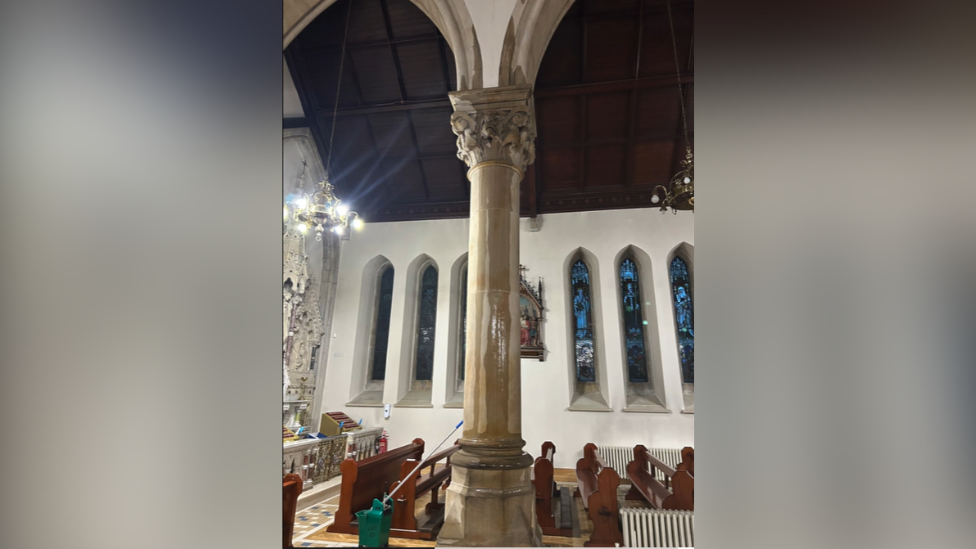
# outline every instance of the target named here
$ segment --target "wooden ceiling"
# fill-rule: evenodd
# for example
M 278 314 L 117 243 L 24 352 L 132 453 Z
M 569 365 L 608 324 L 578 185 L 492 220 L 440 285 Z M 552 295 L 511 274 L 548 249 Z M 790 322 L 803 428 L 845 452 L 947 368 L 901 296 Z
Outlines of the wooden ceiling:
M 446 94 L 456 88 L 455 62 L 451 50 L 432 22 L 408 0 L 354 0 L 340 0 L 315 19 L 286 50 L 286 58 L 302 102 L 305 118 L 285 119 L 284 127 L 310 127 L 326 163 L 341 60 L 342 68 L 330 178 L 339 196 L 369 222 L 468 217 L 469 191 L 465 165 L 456 157 L 456 138 L 448 124 L 452 110 Z M 651 189 L 670 180 L 684 154 L 678 86 L 667 5 L 663 0 L 577 0 L 557 28 L 542 62 L 536 84 L 537 156 L 522 185 L 522 215 L 651 206 Z M 693 143 L 693 2 L 673 0 L 671 6 L 690 137 Z M 345 59 L 340 59 L 347 13 L 349 17 Z

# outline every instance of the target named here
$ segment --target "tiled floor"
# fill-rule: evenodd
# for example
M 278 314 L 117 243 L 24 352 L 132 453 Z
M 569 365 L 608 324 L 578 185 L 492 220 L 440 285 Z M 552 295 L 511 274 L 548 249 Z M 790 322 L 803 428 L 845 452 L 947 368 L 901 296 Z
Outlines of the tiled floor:
M 334 521 L 334 514 L 338 508 L 338 496 L 303 509 L 300 509 L 296 514 L 293 543 L 296 548 L 301 547 L 358 547 L 357 543 L 346 543 L 338 541 L 327 541 L 307 539 L 308 535 L 322 531 Z

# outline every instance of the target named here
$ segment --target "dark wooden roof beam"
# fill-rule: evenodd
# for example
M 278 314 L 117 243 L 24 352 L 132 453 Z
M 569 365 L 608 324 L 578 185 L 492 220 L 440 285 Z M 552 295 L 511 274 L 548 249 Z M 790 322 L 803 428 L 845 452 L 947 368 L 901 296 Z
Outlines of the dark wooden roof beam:
M 446 97 L 442 99 L 412 101 L 399 103 L 389 103 L 383 104 L 365 105 L 361 107 L 354 107 L 340 108 L 337 113 L 337 117 L 355 116 L 369 114 L 410 110 L 426 108 L 451 107 L 450 100 Z M 320 119 L 331 119 L 333 114 L 331 110 L 319 109 L 317 114 Z M 450 124 L 447 120 L 444 124 Z
M 405 38 L 394 38 L 354 43 L 347 43 L 346 48 L 347 52 L 351 50 L 367 49 L 381 46 L 407 44 L 412 44 L 437 41 L 441 39 L 437 36 L 426 35 L 422 36 Z M 333 51 L 337 52 L 341 51 L 341 44 L 336 45 L 318 46 L 305 49 L 309 52 L 324 52 Z
M 399 87 L 400 101 L 403 102 L 407 97 L 400 63 L 397 51 L 392 42 L 393 34 L 386 0 L 380 0 L 380 4 L 387 33 L 387 43 L 393 59 L 397 79 Z
M 558 141 L 555 143 L 549 143 L 543 146 L 537 139 L 536 147 L 537 151 L 546 150 L 551 150 L 582 147 L 596 145 L 610 145 L 614 144 L 629 145 L 640 143 L 659 141 L 678 141 L 683 139 L 682 129 L 679 121 L 679 126 L 674 133 L 669 132 L 665 133 L 647 134 L 639 136 L 629 137 L 610 137 L 595 139 L 590 139 L 582 142 L 564 141 Z M 690 137 L 693 133 L 689 127 L 689 135 Z
M 534 96 L 541 99 L 553 97 L 605 93 L 638 89 L 644 89 L 669 86 L 676 86 L 679 77 L 673 75 L 656 77 L 635 78 L 607 82 L 562 86 L 549 88 L 535 89 Z M 682 84 L 694 82 L 694 74 L 685 74 L 680 76 Z
M 664 3 L 657 6 L 650 6 L 644 9 L 642 5 L 635 9 L 633 8 L 625 10 L 615 11 L 609 11 L 602 13 L 587 13 L 581 8 L 577 14 L 567 14 L 560 22 L 583 20 L 588 21 L 597 21 L 617 19 L 629 19 L 649 15 L 666 14 L 668 9 Z M 693 10 L 694 4 L 693 0 L 683 2 L 677 1 L 671 3 L 671 7 L 672 11 Z
M 414 155 L 416 159 L 417 167 L 420 175 L 424 193 L 425 200 L 429 200 L 430 196 L 427 179 L 425 174 L 423 162 L 420 158 L 419 144 L 414 124 L 409 111 L 406 115 L 410 133 L 409 133 L 414 150 Z

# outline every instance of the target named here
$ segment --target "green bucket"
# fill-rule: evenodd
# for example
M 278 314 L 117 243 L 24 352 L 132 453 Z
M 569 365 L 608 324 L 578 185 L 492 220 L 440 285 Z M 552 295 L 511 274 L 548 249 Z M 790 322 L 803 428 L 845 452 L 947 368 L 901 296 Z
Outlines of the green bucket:
M 386 509 L 380 500 L 374 499 L 372 508 L 357 512 L 359 536 L 359 546 L 364 547 L 387 547 L 389 543 L 390 532 L 393 512 L 393 499 L 387 501 Z

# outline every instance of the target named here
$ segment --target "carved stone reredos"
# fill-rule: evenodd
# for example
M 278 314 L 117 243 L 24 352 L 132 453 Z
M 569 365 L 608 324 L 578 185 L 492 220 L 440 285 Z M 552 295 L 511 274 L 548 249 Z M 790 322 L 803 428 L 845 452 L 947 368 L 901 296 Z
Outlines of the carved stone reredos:
M 302 234 L 292 230 L 287 230 L 283 236 L 283 287 L 288 285 L 290 280 L 291 294 L 305 295 L 309 278 L 307 265 L 308 259 L 306 252 L 304 238 Z
M 324 332 L 320 311 L 318 305 L 318 295 L 319 285 L 313 281 L 309 285 L 308 295 L 298 304 L 295 316 L 295 322 L 291 329 L 294 333 L 291 354 L 289 358 L 289 368 L 292 372 L 291 376 L 293 384 L 297 385 L 297 372 L 309 372 L 311 366 L 312 348 L 320 345 Z M 314 385 L 314 381 L 310 380 L 305 386 Z
M 469 168 L 486 161 L 499 161 L 513 164 L 523 171 L 535 160 L 535 142 L 536 132 L 533 104 L 530 88 L 509 87 L 483 90 L 450 92 L 449 96 L 455 111 L 451 119 L 452 129 L 457 136 L 458 156 Z

